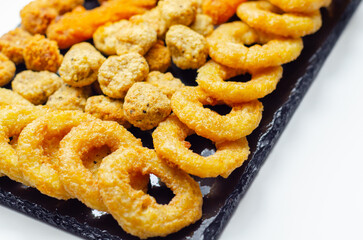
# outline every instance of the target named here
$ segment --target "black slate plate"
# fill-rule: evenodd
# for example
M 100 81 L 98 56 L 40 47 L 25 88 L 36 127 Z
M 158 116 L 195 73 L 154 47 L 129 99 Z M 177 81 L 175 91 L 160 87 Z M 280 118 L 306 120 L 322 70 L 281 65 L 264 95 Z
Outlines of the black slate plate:
M 213 179 L 196 179 L 200 184 L 204 196 L 203 215 L 200 221 L 174 234 L 170 235 L 165 239 L 217 239 L 240 200 L 246 192 L 257 173 L 311 84 L 317 75 L 325 60 L 359 4 L 361 0 L 333 0 L 332 5 L 327 9 L 322 9 L 323 19 L 323 26 L 316 34 L 304 38 L 304 49 L 298 60 L 284 66 L 284 76 L 278 85 L 277 90 L 262 100 L 265 107 L 263 118 L 260 125 L 248 138 L 251 149 L 250 159 L 241 167 L 235 170 L 228 179 L 219 178 Z M 86 239 L 137 239 L 123 231 L 111 216 L 87 208 L 77 200 L 61 201 L 42 195 L 36 189 L 28 188 L 3 176 L 0 180 L 0 203 L 6 206 Z M 171 71 L 189 85 L 195 85 L 195 71 L 181 71 L 173 67 Z M 157 197 L 158 201 L 167 201 L 171 193 L 161 185 L 156 184 L 150 188 L 150 194 L 155 196 L 159 195 L 163 197 Z M 214 148 L 209 142 L 199 138 L 192 138 L 193 149 L 197 152 L 201 152 L 206 149 Z M 133 128 L 132 132 L 137 136 L 142 138 L 145 146 L 152 147 L 150 132 L 141 132 Z M 86 2 L 87 9 L 96 6 L 96 0 L 90 0 Z

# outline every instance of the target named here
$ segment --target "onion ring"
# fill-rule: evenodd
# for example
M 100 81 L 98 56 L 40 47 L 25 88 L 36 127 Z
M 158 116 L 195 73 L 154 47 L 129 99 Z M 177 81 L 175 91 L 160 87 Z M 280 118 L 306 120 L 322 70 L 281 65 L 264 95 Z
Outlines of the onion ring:
M 242 165 L 244 161 L 248 158 L 249 152 L 249 146 L 246 138 L 239 139 L 235 141 L 228 141 L 215 143 L 217 150 L 214 154 L 207 157 L 204 157 L 189 150 L 185 145 L 185 138 L 194 133 L 194 132 L 181 122 L 175 115 L 171 115 L 168 119 L 161 123 L 159 125 L 152 134 L 153 138 L 154 148 L 158 155 L 190 174 L 203 178 L 220 176 L 227 178 L 233 170 Z
M 21 105 L 31 107 L 29 108 L 34 107 L 34 105 L 19 94 L 11 90 L 4 88 L 0 88 L 0 97 L 1 95 L 0 102 L 0 106 L 7 105 Z
M 23 129 L 25 127 L 34 120 L 38 117 L 44 114 L 49 111 L 47 108 L 41 107 L 31 107 L 18 105 L 16 106 L 4 106 L 0 108 L 0 153 L 1 151 L 0 160 L 0 172 L 6 175 L 13 180 L 20 182 L 26 185 L 31 186 L 31 184 L 24 179 L 21 171 L 19 165 L 19 158 L 17 152 L 11 144 L 8 138 L 17 138 Z
M 319 30 L 322 24 L 321 14 L 319 10 L 309 13 L 305 14 L 297 13 L 281 13 L 281 10 L 276 7 L 270 3 L 265 1 L 256 1 L 252 2 L 246 2 L 240 5 L 237 9 L 237 14 L 239 18 L 253 28 L 269 33 L 278 35 L 280 36 L 297 38 L 314 33 Z
M 275 90 L 277 84 L 282 76 L 283 70 L 281 66 L 262 69 L 245 71 L 241 69 L 233 69 L 219 64 L 211 60 L 198 70 L 198 75 L 196 80 L 201 88 L 210 95 L 219 100 L 230 103 L 237 103 L 246 102 L 261 98 Z M 247 72 L 252 73 L 252 79 L 247 82 L 230 82 L 224 81 L 237 75 Z
M 62 183 L 64 184 L 64 187 L 70 195 L 77 198 L 87 206 L 102 211 L 107 211 L 100 195 L 97 180 L 97 172 L 99 163 L 95 163 L 96 167 L 95 169 L 92 165 L 87 168 L 86 165 L 91 165 L 86 160 L 82 158 L 84 155 L 96 148 L 108 146 L 112 152 L 116 150 L 124 144 L 137 145 L 141 146 L 141 141 L 135 137 L 123 127 L 116 122 L 96 120 L 95 121 L 85 122 L 74 128 L 66 135 L 60 143 L 59 156 L 59 169 Z
M 331 4 L 331 0 L 284 0 L 269 0 L 271 3 L 277 6 L 281 9 L 287 12 L 308 13 L 315 11 L 321 8 L 322 7 L 327 7 Z
M 224 141 L 233 141 L 239 139 L 248 135 L 258 126 L 262 116 L 263 105 L 257 100 L 251 102 L 231 105 L 232 111 L 228 114 L 223 116 L 207 108 L 204 108 L 203 105 L 216 105 L 216 101 L 209 96 L 198 87 L 185 87 L 174 93 L 171 99 L 171 106 L 173 111 L 181 121 L 198 134 L 215 142 Z
M 146 148 L 135 146 L 130 146 L 125 148 L 121 148 L 104 159 L 99 170 L 99 185 L 102 198 L 112 216 L 117 220 L 120 225 L 126 232 L 144 239 L 145 238 L 157 236 L 164 236 L 177 231 L 200 219 L 202 212 L 202 195 L 198 183 L 193 180 L 189 175 L 177 168 L 173 168 L 157 157 L 155 151 Z M 130 184 L 130 178 L 136 171 L 145 175 L 151 173 L 157 176 L 176 194 L 169 204 L 165 205 L 158 204 L 154 198 L 141 191 L 135 190 Z
M 288 38 L 278 37 L 260 32 L 254 30 L 244 23 L 239 21 L 223 24 L 214 31 L 207 39 L 209 47 L 209 53 L 211 58 L 217 62 L 229 67 L 236 68 L 252 69 L 276 66 L 287 63 L 296 59 L 300 54 L 303 47 L 303 42 L 301 38 Z M 264 45 L 257 44 L 247 48 L 244 44 L 249 45 L 257 42 Z
M 34 186 L 42 193 L 55 198 L 65 200 L 70 198 L 70 196 L 61 183 L 58 168 L 58 157 L 59 143 L 63 138 L 73 127 L 77 126 L 82 122 L 96 119 L 90 115 L 77 111 L 54 111 L 36 119 L 23 129 L 19 137 L 17 152 L 19 156 L 19 164 L 25 179 Z

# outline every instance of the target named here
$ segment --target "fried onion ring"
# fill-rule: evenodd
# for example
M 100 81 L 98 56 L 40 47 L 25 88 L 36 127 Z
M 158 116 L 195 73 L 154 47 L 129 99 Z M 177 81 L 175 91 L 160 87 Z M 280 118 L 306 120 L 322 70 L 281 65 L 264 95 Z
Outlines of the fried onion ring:
M 111 214 L 118 222 L 125 231 L 142 239 L 157 236 L 164 236 L 177 231 L 197 221 L 202 216 L 202 195 L 198 183 L 193 180 L 189 175 L 177 168 L 173 168 L 157 157 L 155 151 L 146 148 L 135 146 L 130 146 L 125 148 L 121 148 L 104 159 L 99 170 L 99 181 L 100 191 L 105 204 Z M 158 177 L 172 190 L 175 195 L 168 205 L 164 205 L 158 204 L 154 198 L 141 191 L 134 189 L 131 185 L 130 177 L 136 172 L 145 175 L 152 173 Z
M 71 197 L 64 188 L 60 180 L 58 169 L 58 157 L 59 143 L 64 137 L 73 127 L 78 126 L 81 122 L 93 120 L 95 119 L 91 115 L 83 113 L 79 111 L 55 111 L 46 114 L 43 116 L 38 118 L 24 128 L 19 137 L 17 150 L 19 157 L 19 163 L 24 177 L 31 185 L 36 187 L 42 193 L 55 198 L 67 200 Z
M 327 7 L 331 4 L 331 0 L 269 0 L 271 3 L 277 6 L 287 12 L 308 13 L 318 10 L 322 7 Z
M 24 179 L 21 171 L 19 165 L 19 158 L 17 152 L 11 144 L 10 138 L 17 138 L 23 129 L 30 123 L 38 117 L 45 114 L 49 109 L 42 107 L 33 107 L 18 105 L 16 106 L 1 106 L 0 111 L 0 172 L 6 175 L 10 178 L 18 182 L 20 182 L 26 185 L 31 186 L 31 184 Z
M 303 42 L 301 38 L 286 38 L 269 35 L 254 30 L 245 23 L 238 21 L 223 24 L 214 31 L 207 39 L 209 47 L 209 53 L 212 59 L 221 64 L 234 68 L 239 68 L 250 69 L 277 66 L 295 60 L 300 54 L 303 47 Z M 248 47 L 246 46 L 254 43 L 261 43 Z
M 152 134 L 153 138 L 154 148 L 158 155 L 190 174 L 203 178 L 220 176 L 227 178 L 233 170 L 242 165 L 243 162 L 248 158 L 249 152 L 249 146 L 246 138 L 239 139 L 235 141 L 228 141 L 215 143 L 217 151 L 212 155 L 205 157 L 193 152 L 185 146 L 185 138 L 194 133 L 174 115 L 171 115 L 167 120 L 159 124 L 159 125 Z
M 239 139 L 248 135 L 258 126 L 262 116 L 263 105 L 257 100 L 251 102 L 231 105 L 232 109 L 230 113 L 226 115 L 221 115 L 207 108 L 204 108 L 203 105 L 216 105 L 217 101 L 209 96 L 198 87 L 185 87 L 174 93 L 171 99 L 171 106 L 173 111 L 181 121 L 198 134 L 215 142 L 224 141 L 233 141 Z
M 297 38 L 314 33 L 319 30 L 322 24 L 321 14 L 319 10 L 313 11 L 315 12 L 305 14 L 297 13 L 284 13 L 279 9 L 270 3 L 265 1 L 255 1 L 253 2 L 246 2 L 240 5 L 237 9 L 237 13 L 238 17 L 246 23 L 253 28 L 269 33 L 278 35 L 280 36 Z
M 233 69 L 219 64 L 211 60 L 198 70 L 198 75 L 196 80 L 201 88 L 210 95 L 219 100 L 230 103 L 237 103 L 246 102 L 261 98 L 275 90 L 277 84 L 282 76 L 283 70 L 281 66 L 255 70 L 246 71 L 241 69 Z M 246 72 L 250 72 L 252 75 L 252 79 L 247 82 L 236 82 L 224 81 L 230 78 L 237 76 Z
M 89 152 L 107 145 L 112 153 L 123 145 L 128 144 L 141 146 L 141 141 L 135 137 L 123 127 L 116 122 L 96 120 L 95 121 L 85 122 L 74 128 L 66 135 L 60 143 L 59 156 L 59 170 L 62 182 L 65 188 L 71 196 L 78 198 L 82 202 L 89 207 L 102 211 L 107 211 L 100 195 L 97 179 L 99 162 L 90 163 L 88 159 L 83 157 L 88 155 Z

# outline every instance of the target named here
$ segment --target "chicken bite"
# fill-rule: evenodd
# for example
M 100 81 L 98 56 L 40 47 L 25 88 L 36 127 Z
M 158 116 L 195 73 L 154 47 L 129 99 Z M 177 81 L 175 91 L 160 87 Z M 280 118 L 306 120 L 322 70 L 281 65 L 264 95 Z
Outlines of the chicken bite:
M 176 78 L 169 72 L 165 73 L 166 74 L 156 71 L 154 71 L 149 73 L 146 79 L 146 82 L 151 84 L 156 87 L 164 94 L 170 99 L 172 96 L 176 91 L 184 86 L 180 79 Z
M 214 29 L 214 25 L 213 24 L 212 19 L 210 16 L 203 14 L 197 14 L 195 20 L 190 26 L 191 29 L 200 34 L 206 37 L 212 33 Z
M 196 69 L 200 67 L 205 63 L 208 56 L 208 48 L 206 39 L 198 33 L 183 25 L 173 25 L 169 30 L 166 35 L 166 43 L 171 53 L 172 59 L 176 66 L 182 69 Z
M 75 87 L 81 87 L 85 86 L 90 85 L 97 80 L 98 76 L 98 71 L 100 67 L 106 59 L 100 52 L 98 52 L 90 43 L 85 42 L 73 45 L 69 51 L 65 55 L 62 63 L 59 69 L 59 73 L 65 83 Z
M 101 88 L 104 94 L 112 98 L 124 98 L 127 92 L 132 85 L 136 82 L 143 81 L 146 77 L 149 71 L 149 67 L 144 57 L 137 53 L 130 53 L 119 56 L 112 56 L 107 59 L 99 69 L 98 80 Z
M 97 95 L 99 96 L 93 96 L 87 99 L 86 105 L 85 108 L 85 112 L 86 112 L 94 116 L 103 120 L 111 121 L 115 121 L 127 128 L 131 127 L 131 125 L 126 119 L 123 108 L 123 101 L 110 98 L 102 95 Z
M 46 104 L 48 106 L 51 108 L 61 110 L 75 110 L 84 111 L 87 99 L 91 96 L 92 92 L 92 90 L 90 86 L 83 87 L 79 88 L 73 87 L 67 84 L 63 84 L 56 92 L 50 96 Z
M 124 112 L 127 119 L 130 123 L 142 130 L 149 130 L 155 127 L 168 116 L 170 115 L 171 111 L 170 100 L 159 89 L 148 83 L 140 82 L 134 84 L 127 93 L 125 97 L 124 108 Z
M 160 9 L 161 15 L 165 22 L 167 27 L 168 28 L 174 25 L 180 24 L 183 25 L 190 25 L 194 20 L 196 16 L 198 4 L 194 1 L 188 0 L 161 0 L 163 1 L 159 1 L 158 6 Z
M 0 51 L 16 64 L 20 64 L 20 63 L 24 62 L 23 52 L 25 47 L 30 39 L 32 38 L 32 35 L 28 32 L 20 28 L 16 28 L 16 29 L 10 31 L 3 35 L 0 39 Z
M 171 65 L 171 55 L 169 49 L 165 46 L 163 41 L 162 40 L 158 40 L 156 44 L 149 50 L 145 56 L 145 58 L 148 63 L 150 71 L 155 71 L 166 72 L 167 70 Z
M 52 72 L 56 72 L 61 64 L 63 59 L 63 55 L 61 55 L 58 46 L 56 42 L 46 38 L 42 35 L 35 35 L 29 40 L 24 49 L 23 54 L 26 67 L 31 70 L 37 71 L 41 71 L 46 70 Z
M 46 71 L 36 72 L 30 70 L 26 70 L 16 75 L 12 83 L 12 88 L 14 92 L 16 92 L 29 101 L 34 104 L 37 105 L 45 103 L 50 95 L 52 95 L 57 89 L 61 87 L 62 81 L 60 77 L 54 73 Z
M 14 63 L 7 58 L 4 54 L 0 52 L 0 87 L 5 85 L 9 83 L 14 76 L 15 75 L 16 67 Z
M 161 17 L 160 7 L 156 7 L 148 11 L 143 14 L 133 16 L 130 18 L 130 22 L 138 24 L 141 23 L 146 23 L 153 28 L 156 32 L 159 39 L 163 39 L 167 30 L 165 20 Z

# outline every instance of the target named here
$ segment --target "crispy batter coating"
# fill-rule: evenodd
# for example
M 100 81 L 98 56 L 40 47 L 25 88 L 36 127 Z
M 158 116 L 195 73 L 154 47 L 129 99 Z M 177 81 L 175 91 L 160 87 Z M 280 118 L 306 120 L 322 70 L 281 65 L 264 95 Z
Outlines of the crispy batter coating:
M 130 53 L 120 56 L 112 56 L 107 59 L 104 63 L 99 70 L 99 74 L 98 79 L 101 88 L 104 94 L 112 98 L 124 98 L 129 88 L 136 82 L 143 81 L 146 77 L 149 71 L 148 65 L 145 59 L 140 54 L 136 53 Z
M 93 40 L 96 48 L 100 51 L 106 55 L 116 55 L 116 54 L 117 32 L 128 25 L 130 23 L 126 20 L 123 20 L 113 23 L 110 22 L 98 28 L 97 29 L 93 35 Z
M 59 176 L 58 165 L 59 161 L 58 156 L 59 146 L 60 142 L 69 131 L 74 127 L 78 126 L 81 122 L 95 120 L 91 115 L 82 113 L 78 111 L 52 111 L 36 119 L 25 127 L 22 131 L 19 137 L 18 142 L 17 152 L 19 156 L 19 163 L 24 179 L 37 188 L 42 193 L 55 198 L 67 200 L 67 199 L 72 198 L 64 188 Z
M 135 137 L 123 127 L 117 123 L 112 121 L 108 121 L 94 120 L 96 121 L 84 122 L 74 128 L 66 135 L 60 143 L 59 156 L 59 168 L 60 176 L 65 188 L 72 196 L 77 198 L 86 205 L 91 208 L 103 211 L 108 211 L 102 200 L 99 190 L 98 183 L 98 170 L 101 163 L 92 161 L 93 159 L 87 157 L 89 152 L 95 153 L 94 149 L 98 149 L 107 146 L 112 153 L 124 145 L 134 145 L 141 146 L 141 141 Z M 144 184 L 147 185 L 148 179 L 144 177 Z
M 100 96 L 93 96 L 87 99 L 86 105 L 85 108 L 85 112 L 86 112 L 100 119 L 104 120 L 115 121 L 127 128 L 131 127 L 131 125 L 127 120 L 124 113 L 123 106 L 123 101 L 110 98 L 102 95 L 98 95 Z
M 53 94 L 57 89 L 61 87 L 62 81 L 60 77 L 54 73 L 48 72 L 49 71 L 34 72 L 30 70 L 26 70 L 18 74 L 17 74 L 12 82 L 12 89 L 19 94 L 32 103 L 36 105 L 42 104 L 47 101 L 49 96 Z
M 23 54 L 26 67 L 30 70 L 38 71 L 42 71 L 47 70 L 47 71 L 56 72 L 61 64 L 63 59 L 63 55 L 61 55 L 58 46 L 56 42 L 48 39 L 41 35 L 35 35 L 29 40 L 24 49 Z
M 7 56 L 0 52 L 0 87 L 1 87 L 9 83 L 14 76 L 15 74 L 16 68 L 15 64 L 11 61 L 9 59 Z
M 79 88 L 73 87 L 67 84 L 63 84 L 55 93 L 50 96 L 46 104 L 48 106 L 53 109 L 64 110 L 75 110 L 84 111 L 87 99 L 87 98 L 91 96 L 92 92 L 92 90 L 90 86 L 83 87 Z
M 234 15 L 238 6 L 242 3 L 246 1 L 247 0 L 204 0 L 202 7 L 203 8 L 203 12 L 211 17 L 213 21 L 213 23 L 218 25 L 223 23 L 227 21 Z
M 17 28 L 13 30 L 12 30 L 5 34 L 0 38 L 0 51 L 16 64 L 20 64 L 24 61 L 23 54 L 24 49 L 28 42 L 32 36 L 31 34 L 21 28 Z
M 167 30 L 167 28 L 165 20 L 161 17 L 160 7 L 156 7 L 148 11 L 143 14 L 133 16 L 130 18 L 130 22 L 137 23 L 146 23 L 154 29 L 157 33 L 158 38 L 161 39 L 165 37 L 165 34 Z
M 205 63 L 208 56 L 208 48 L 206 39 L 198 33 L 183 25 L 173 25 L 169 30 L 166 35 L 166 43 L 171 53 L 172 59 L 175 65 L 182 69 L 197 69 Z
M 118 222 L 125 231 L 131 234 L 143 239 L 156 236 L 164 236 L 176 232 L 200 219 L 202 215 L 202 208 L 203 198 L 198 183 L 186 173 L 177 168 L 171 167 L 162 160 L 158 158 L 154 150 L 136 146 L 129 146 L 121 148 L 104 159 L 99 170 L 99 183 L 101 196 L 110 213 Z M 136 173 L 146 175 L 153 174 L 160 178 L 175 195 L 169 203 L 164 205 L 158 204 L 153 197 L 144 192 L 134 188 L 130 179 Z
M 237 14 L 239 18 L 253 28 L 269 33 L 278 35 L 280 36 L 297 38 L 314 33 L 319 30 L 322 24 L 321 14 L 319 10 L 309 13 L 304 14 L 300 13 L 286 13 L 282 11 L 270 3 L 265 1 L 255 1 L 253 2 L 247 2 L 240 5 L 237 10 Z
M 228 141 L 215 143 L 217 151 L 212 155 L 205 157 L 195 153 L 186 146 L 185 141 L 186 137 L 195 133 L 185 125 L 173 114 L 156 128 L 152 135 L 155 150 L 159 156 L 176 165 L 181 169 L 188 173 L 202 178 L 222 176 L 222 177 L 227 178 L 233 170 L 242 165 L 250 153 L 248 143 L 246 138 L 239 139 L 235 141 Z
M 24 179 L 20 167 L 18 154 L 14 147 L 17 145 L 13 145 L 13 141 L 10 141 L 9 138 L 17 139 L 23 129 L 30 123 L 38 117 L 43 115 L 49 110 L 41 106 L 34 107 L 18 105 L 8 106 L 4 106 L 0 108 L 0 153 L 1 151 L 0 160 L 0 173 L 2 173 L 14 180 L 22 183 L 26 185 L 31 186 L 31 184 Z
M 269 0 L 273 5 L 277 6 L 287 12 L 304 13 L 310 13 L 320 9 L 322 7 L 327 7 L 331 4 L 331 0 Z
M 98 76 L 98 70 L 103 63 L 107 59 L 99 52 L 89 43 L 84 42 L 77 44 L 73 45 L 69 51 L 65 54 L 64 59 L 59 69 L 59 73 L 65 83 L 75 87 L 81 87 L 85 86 L 90 85 L 97 80 Z
M 26 5 L 20 12 L 21 20 L 22 18 L 21 24 L 24 29 L 33 34 L 45 34 L 46 30 L 50 23 L 54 20 L 60 15 L 70 11 L 77 6 L 84 4 L 84 0 L 35 0 Z
M 169 115 L 170 115 L 171 111 L 170 101 L 165 94 L 164 94 L 156 87 L 148 83 L 140 82 L 136 83 L 130 88 L 125 97 L 124 108 L 124 112 L 127 119 L 130 123 L 142 130 L 149 130 L 155 127 Z
M 282 65 L 283 64 L 295 60 L 300 54 L 303 48 L 303 42 L 301 38 L 286 38 L 264 33 L 253 29 L 246 24 L 240 21 L 221 24 L 207 39 L 209 48 L 210 57 L 215 61 L 226 66 L 233 68 L 255 69 Z M 254 43 L 258 43 L 250 47 L 246 46 Z
M 65 14 L 49 26 L 47 30 L 47 36 L 51 39 L 56 41 L 61 49 L 67 48 L 75 44 L 86 40 L 92 38 L 93 35 L 97 28 L 109 22 L 115 22 L 123 19 L 127 19 L 134 15 L 144 13 L 146 10 L 155 6 L 156 2 L 155 0 L 113 0 L 106 2 L 100 6 L 91 10 L 87 10 L 83 7 L 80 6 L 76 8 L 71 12 Z
M 158 2 L 158 6 L 160 9 L 161 15 L 165 22 L 167 28 L 171 27 L 171 26 L 179 24 L 184 25 L 190 25 L 194 20 L 196 16 L 197 10 L 197 4 L 195 1 L 187 0 L 162 0 Z
M 22 105 L 32 107 L 33 105 L 32 103 L 27 100 L 19 94 L 11 90 L 3 88 L 0 88 L 0 107 L 4 105 Z
M 261 98 L 275 90 L 278 83 L 282 76 L 283 70 L 281 66 L 267 68 L 255 70 L 252 69 L 247 71 L 242 69 L 235 69 L 224 66 L 217 63 L 211 60 L 198 70 L 198 75 L 196 80 L 201 88 L 214 98 L 230 103 L 237 103 L 246 102 Z M 246 73 L 246 72 L 251 74 L 251 80 L 244 82 L 225 81 L 231 78 Z
M 149 73 L 146 79 L 146 82 L 151 84 L 158 88 L 158 89 L 170 99 L 172 96 L 176 91 L 184 86 L 180 79 L 176 78 L 169 72 L 165 73 L 166 74 L 156 71 L 154 71 Z
M 151 48 L 147 53 L 145 56 L 145 58 L 148 63 L 150 71 L 155 71 L 166 72 L 167 70 L 171 65 L 171 55 L 169 49 L 165 46 L 163 41 L 162 40 L 158 40 L 156 44 L 153 46 Z
M 257 100 L 245 103 L 229 105 L 232 109 L 231 112 L 226 115 L 221 115 L 216 112 L 204 107 L 204 105 L 216 105 L 218 102 L 204 92 L 198 87 L 184 87 L 173 95 L 171 99 L 171 103 L 172 109 L 179 119 L 197 134 L 215 142 L 224 141 L 234 141 L 242 138 L 252 133 L 252 132 L 259 124 L 262 117 L 263 106 L 262 103 Z
M 119 30 L 116 34 L 117 34 L 116 39 L 117 39 L 116 44 L 116 51 L 117 55 L 122 55 L 131 52 L 135 52 L 141 55 L 145 55 L 152 46 L 156 43 L 157 39 L 157 34 L 155 30 L 146 23 L 132 23 L 128 21 L 128 24 Z
M 212 19 L 211 17 L 205 14 L 197 14 L 195 19 L 193 23 L 190 26 L 191 29 L 200 34 L 204 36 L 208 36 L 209 35 L 213 32 L 214 28 L 213 24 Z

